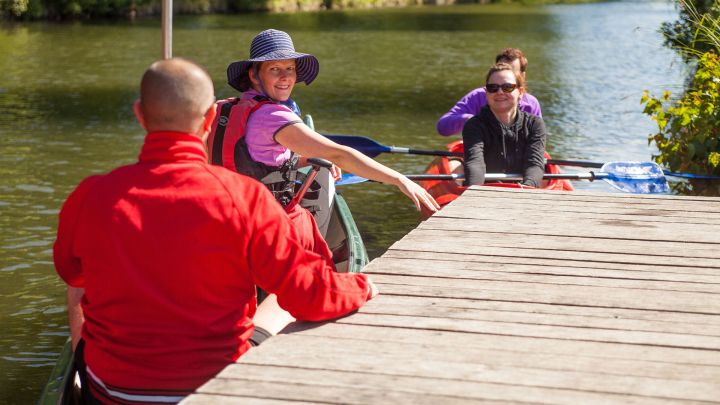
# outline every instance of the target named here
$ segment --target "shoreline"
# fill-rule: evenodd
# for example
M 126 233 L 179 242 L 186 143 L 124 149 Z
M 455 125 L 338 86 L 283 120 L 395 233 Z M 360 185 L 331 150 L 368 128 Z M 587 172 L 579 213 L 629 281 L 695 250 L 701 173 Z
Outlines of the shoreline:
M 445 6 L 478 4 L 482 5 L 499 4 L 513 4 L 523 6 L 534 6 L 554 4 L 577 4 L 602 2 L 607 0 L 400 0 L 176 0 L 174 7 L 175 15 L 226 15 L 256 13 L 290 13 L 307 12 L 388 8 L 400 8 L 416 6 Z M 148 4 L 136 5 L 133 1 L 123 5 L 123 0 L 117 0 L 113 6 L 102 9 L 88 6 L 84 10 L 82 5 L 74 2 L 75 7 L 66 7 L 61 10 L 39 4 L 35 1 L 9 0 L 7 5 L 0 9 L 0 21 L 46 21 L 53 22 L 76 21 L 114 21 L 131 20 L 156 17 L 161 14 L 161 0 L 151 0 Z

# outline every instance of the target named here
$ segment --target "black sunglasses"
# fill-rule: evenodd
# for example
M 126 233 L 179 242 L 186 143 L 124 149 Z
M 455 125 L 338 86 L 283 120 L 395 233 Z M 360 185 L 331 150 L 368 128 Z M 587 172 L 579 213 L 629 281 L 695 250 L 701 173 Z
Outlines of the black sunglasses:
M 502 89 L 503 93 L 510 93 L 512 92 L 518 87 L 517 84 L 511 83 L 504 83 L 502 84 L 488 84 L 486 85 L 486 89 L 488 93 L 495 93 Z

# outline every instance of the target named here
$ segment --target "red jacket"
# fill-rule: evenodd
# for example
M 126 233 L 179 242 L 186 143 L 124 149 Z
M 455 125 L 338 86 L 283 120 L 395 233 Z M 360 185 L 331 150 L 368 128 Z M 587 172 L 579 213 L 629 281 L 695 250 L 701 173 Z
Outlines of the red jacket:
M 193 390 L 249 349 L 248 339 L 253 329 L 252 318 L 256 310 L 255 285 L 277 295 L 280 305 L 300 320 L 323 320 L 341 316 L 362 306 L 367 299 L 369 288 L 366 276 L 359 274 L 335 273 L 331 262 L 300 247 L 297 234 L 282 208 L 261 183 L 218 166 L 208 165 L 204 145 L 197 136 L 182 133 L 159 132 L 147 134 L 138 163 L 118 168 L 108 174 L 86 178 L 69 197 L 61 210 L 54 259 L 57 272 L 70 286 L 86 288 L 82 303 L 85 320 L 82 332 L 86 363 L 102 381 L 117 388 L 140 389 Z

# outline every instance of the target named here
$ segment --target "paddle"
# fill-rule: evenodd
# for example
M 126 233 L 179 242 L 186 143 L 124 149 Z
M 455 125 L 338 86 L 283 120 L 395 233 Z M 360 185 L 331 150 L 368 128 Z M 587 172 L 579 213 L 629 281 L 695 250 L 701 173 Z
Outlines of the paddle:
M 361 136 L 330 134 L 322 134 L 326 137 L 336 143 L 351 147 L 361 152 L 369 157 L 373 158 L 383 153 L 396 153 L 422 155 L 437 156 L 463 156 L 463 153 L 435 150 L 426 150 L 389 146 L 383 145 L 370 138 Z
M 617 189 L 628 193 L 643 194 L 668 193 L 669 189 L 666 179 L 661 169 L 657 164 L 650 162 L 607 162 L 598 172 L 545 174 L 543 179 L 557 179 L 586 180 L 593 181 L 597 179 L 604 180 Z M 465 178 L 463 174 L 419 174 L 405 176 L 412 180 L 456 180 Z M 490 173 L 485 176 L 486 181 L 521 181 L 523 176 L 519 174 L 504 174 Z M 361 183 L 368 180 L 361 177 L 346 173 L 336 186 Z
M 436 156 L 459 157 L 463 157 L 463 152 L 456 152 L 437 150 L 429 150 L 415 149 L 403 147 L 387 146 L 379 143 L 368 137 L 351 135 L 327 134 L 322 134 L 336 143 L 351 147 L 372 158 L 384 153 L 394 153 L 424 155 Z M 605 163 L 579 160 L 548 159 L 545 163 L 563 166 L 568 166 L 592 168 L 602 168 Z M 718 180 L 720 176 L 694 174 L 690 173 L 673 172 L 668 170 L 663 170 L 663 173 L 667 176 L 682 178 L 693 179 Z
M 311 164 L 312 166 L 311 170 L 306 176 L 302 184 L 291 201 L 286 208 L 287 211 L 289 211 L 302 200 L 308 189 L 317 175 L 320 169 L 324 167 L 324 168 L 331 169 L 333 164 L 329 161 L 319 158 L 308 158 L 307 162 Z

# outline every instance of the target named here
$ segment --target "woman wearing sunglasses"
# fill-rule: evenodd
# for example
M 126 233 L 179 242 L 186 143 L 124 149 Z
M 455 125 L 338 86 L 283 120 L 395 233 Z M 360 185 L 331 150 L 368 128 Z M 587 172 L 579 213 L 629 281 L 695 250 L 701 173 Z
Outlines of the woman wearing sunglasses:
M 480 87 L 472 90 L 455 103 L 456 104 L 437 121 L 436 128 L 438 133 L 443 136 L 449 136 L 461 133 L 464 124 L 468 119 L 477 114 L 483 107 L 487 105 L 487 95 L 484 87 Z M 524 54 L 520 49 L 514 48 L 504 48 L 495 58 L 495 63 L 507 63 L 512 66 L 515 72 L 522 76 L 523 80 L 526 80 L 526 73 L 528 65 L 528 61 Z M 525 91 L 519 102 L 519 109 L 531 114 L 542 117 L 541 109 L 538 99 Z
M 546 133 L 543 119 L 518 109 L 519 101 L 525 92 L 523 76 L 514 72 L 510 64 L 498 63 L 491 67 L 486 77 L 487 105 L 465 123 L 462 134 L 464 143 L 464 162 L 466 178 L 465 185 L 475 185 L 484 183 L 486 173 L 520 173 L 523 177 L 521 184 L 539 188 L 543 177 L 545 163 L 544 158 Z

